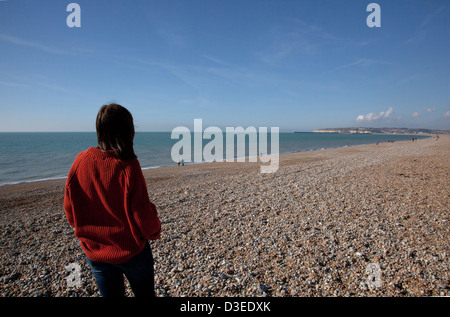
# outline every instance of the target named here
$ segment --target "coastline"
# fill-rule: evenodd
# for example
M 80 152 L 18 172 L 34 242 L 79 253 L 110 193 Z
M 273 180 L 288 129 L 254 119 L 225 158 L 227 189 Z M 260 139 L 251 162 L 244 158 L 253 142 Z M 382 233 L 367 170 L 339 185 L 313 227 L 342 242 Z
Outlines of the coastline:
M 15 159 L 14 155 L 22 159 L 20 151 L 16 153 L 10 152 L 5 154 L 9 159 L 3 158 L 2 164 L 7 172 L 6 174 L 0 174 L 0 186 L 9 185 L 38 182 L 49 180 L 65 179 L 71 164 L 76 154 L 86 148 L 77 145 L 77 149 L 72 149 L 73 153 L 72 159 L 66 155 L 63 163 L 60 156 L 56 158 L 51 169 L 46 169 L 42 168 L 42 163 L 35 166 L 30 162 L 26 163 L 27 168 L 23 168 L 19 165 L 15 166 Z M 297 140 L 292 144 L 292 140 L 288 140 L 284 145 L 280 144 L 280 155 L 286 154 L 308 152 L 319 150 L 332 149 L 343 147 L 348 147 L 393 141 L 398 142 L 411 139 L 414 135 L 409 135 L 410 139 L 402 138 L 398 139 L 399 135 L 380 134 L 376 139 L 372 138 L 356 141 L 351 139 L 343 140 L 335 140 L 331 143 L 325 142 L 320 138 L 311 143 L 305 139 Z M 174 162 L 169 158 L 161 159 L 158 154 L 152 161 L 147 160 L 149 152 L 143 148 L 146 139 L 142 139 L 142 136 L 150 133 L 149 140 L 154 133 L 150 132 L 142 132 L 140 142 L 137 146 L 139 149 L 138 156 L 143 170 L 174 166 Z M 166 153 L 170 152 L 170 148 L 158 149 L 154 149 L 154 153 Z M 49 144 L 36 144 L 35 150 L 39 152 Z M 24 133 L 33 140 L 36 140 L 36 133 Z M 73 138 L 77 139 L 79 134 L 83 135 L 86 133 L 70 133 Z M 281 133 L 280 137 L 285 137 L 294 133 Z M 186 164 L 203 164 L 207 162 L 190 162 Z M 314 135 L 314 133 L 308 132 L 303 132 L 310 135 Z M 431 135 L 427 136 L 423 135 L 419 138 L 430 137 Z M 54 133 L 46 133 L 53 136 Z M 158 135 L 162 133 L 155 132 Z M 8 141 L 13 143 L 13 140 Z M 29 157 L 24 160 L 29 160 Z M 62 133 L 56 133 L 57 135 Z
M 66 180 L 66 176 L 56 176 L 58 177 L 53 177 L 41 179 L 20 181 L 12 182 L 10 183 L 0 184 L 0 193 L 1 195 L 2 189 L 7 192 L 10 191 L 21 191 L 20 187 L 29 188 L 39 187 L 44 186 L 45 188 L 47 182 L 50 184 L 54 184 Z M 367 144 L 349 145 L 309 150 L 294 152 L 279 153 L 280 159 L 284 156 L 315 152 L 321 151 L 334 150 L 364 146 L 370 146 L 376 143 L 369 143 Z M 174 161 L 172 165 L 160 165 L 156 166 L 142 167 L 143 173 L 145 174 L 147 170 L 152 170 L 172 168 L 178 167 Z M 194 166 L 206 164 L 206 166 L 209 164 L 220 164 L 225 163 L 225 160 L 219 162 L 190 162 L 185 164 L 185 167 L 190 166 Z M 429 134 L 424 134 L 420 136 L 434 137 L 430 134 Z M 396 141 L 397 143 L 402 142 L 410 142 L 407 140 L 403 140 L 399 141 Z M 378 134 L 385 136 L 390 134 L 382 134 Z M 387 142 L 387 141 L 379 143 L 381 144 Z M 302 132 L 293 132 L 296 133 L 304 133 Z M 244 159 L 248 160 L 248 156 Z M 227 162 L 229 164 L 234 162 Z
M 158 208 L 163 230 L 161 239 L 151 243 L 155 259 L 155 288 L 158 296 L 444 296 L 449 296 L 448 209 L 450 205 L 448 182 L 450 170 L 450 136 L 441 135 L 439 141 L 429 138 L 416 141 L 404 141 L 284 154 L 280 154 L 280 169 L 272 174 L 260 174 L 260 163 L 218 162 L 168 166 L 144 170 L 150 197 Z M 2 282 L 0 289 L 1 296 L 98 296 L 95 283 L 85 262 L 83 253 L 66 220 L 62 207 L 65 179 L 58 179 L 0 186 L 0 211 Z M 67 287 L 65 265 L 76 262 L 82 266 L 83 288 L 73 289 Z M 370 284 L 368 267 L 372 264 L 380 271 L 380 284 Z

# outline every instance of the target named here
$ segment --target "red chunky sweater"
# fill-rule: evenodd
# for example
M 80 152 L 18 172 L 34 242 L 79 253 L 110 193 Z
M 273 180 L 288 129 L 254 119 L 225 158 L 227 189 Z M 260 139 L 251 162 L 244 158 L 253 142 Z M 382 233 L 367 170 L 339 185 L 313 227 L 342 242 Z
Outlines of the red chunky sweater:
M 69 172 L 65 189 L 64 208 L 68 222 L 75 230 L 75 236 L 79 239 L 87 257 L 94 261 L 112 263 L 122 263 L 127 261 L 142 250 L 147 240 L 156 240 L 160 237 L 161 226 L 155 205 L 150 201 L 144 177 L 138 159 L 120 160 L 113 151 L 104 152 L 99 149 L 91 147 L 77 156 Z

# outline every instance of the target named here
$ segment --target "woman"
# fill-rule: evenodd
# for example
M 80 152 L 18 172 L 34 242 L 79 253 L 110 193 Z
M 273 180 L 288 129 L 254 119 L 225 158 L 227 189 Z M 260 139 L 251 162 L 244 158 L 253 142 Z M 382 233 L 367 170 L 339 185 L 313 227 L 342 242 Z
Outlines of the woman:
M 96 148 L 91 147 L 77 156 L 69 172 L 65 189 L 64 208 L 68 222 L 74 229 L 75 235 L 80 241 L 88 262 L 95 276 L 102 297 L 113 297 L 124 296 L 125 292 L 123 273 L 127 278 L 135 296 L 155 296 L 154 285 L 153 256 L 147 240 L 156 240 L 160 237 L 161 226 L 155 205 L 150 201 L 144 177 L 140 165 L 133 148 L 133 141 L 135 133 L 132 115 L 128 110 L 117 104 L 103 105 L 98 113 L 96 124 L 98 143 Z

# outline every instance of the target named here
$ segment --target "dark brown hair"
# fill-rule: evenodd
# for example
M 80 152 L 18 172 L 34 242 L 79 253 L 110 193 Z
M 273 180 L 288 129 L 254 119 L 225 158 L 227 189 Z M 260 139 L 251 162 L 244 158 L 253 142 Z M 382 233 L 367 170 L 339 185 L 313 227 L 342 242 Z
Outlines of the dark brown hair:
M 104 105 L 99 110 L 96 121 L 96 125 L 98 144 L 98 148 L 104 151 L 113 150 L 118 155 L 120 159 L 127 160 L 136 158 L 133 147 L 133 142 L 135 131 L 132 114 L 127 109 L 120 105 L 113 103 L 112 104 Z

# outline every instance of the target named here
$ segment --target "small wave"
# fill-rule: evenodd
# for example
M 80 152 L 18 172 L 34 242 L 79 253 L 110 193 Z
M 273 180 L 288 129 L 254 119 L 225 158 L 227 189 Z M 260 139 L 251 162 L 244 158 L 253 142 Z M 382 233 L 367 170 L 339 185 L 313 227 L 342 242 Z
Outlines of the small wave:
M 57 177 L 52 177 L 33 179 L 25 179 L 21 180 L 13 181 L 0 182 L 0 186 L 9 185 L 13 185 L 27 183 L 31 183 L 44 181 L 57 180 L 61 180 L 67 178 L 67 176 L 59 176 Z
M 142 170 L 146 170 L 153 169 L 161 168 L 163 166 L 150 166 L 148 167 L 142 167 Z

